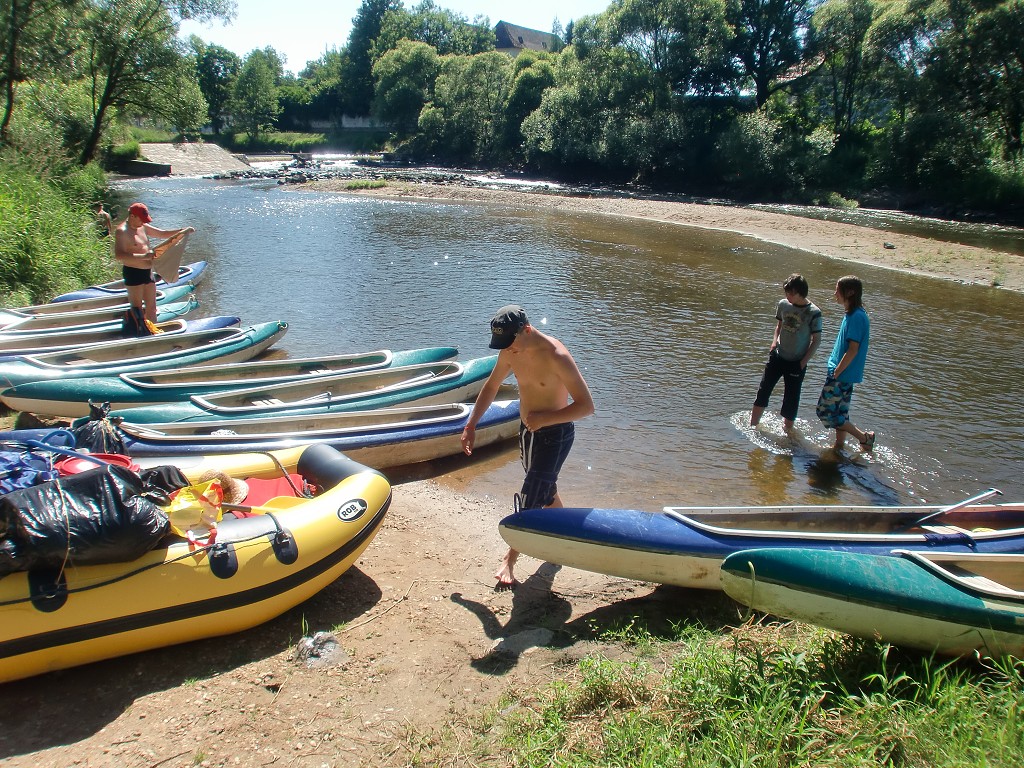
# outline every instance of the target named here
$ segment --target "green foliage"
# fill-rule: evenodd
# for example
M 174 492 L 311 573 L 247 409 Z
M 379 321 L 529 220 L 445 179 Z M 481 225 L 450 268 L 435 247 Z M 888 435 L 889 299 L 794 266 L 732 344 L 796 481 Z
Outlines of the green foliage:
M 280 111 L 277 81 L 277 62 L 263 50 L 253 50 L 246 59 L 235 84 L 233 98 L 235 125 L 238 130 L 256 137 L 273 129 Z
M 104 181 L 102 172 L 94 165 L 61 176 L 54 173 L 55 161 L 41 167 L 36 161 L 8 150 L 0 158 L 0 295 L 5 306 L 17 306 L 48 301 L 53 295 L 89 284 L 110 279 L 113 264 L 109 242 L 99 238 L 89 204 L 99 199 Z
M 894 660 L 888 647 L 808 630 L 793 638 L 760 636 L 745 629 L 731 642 L 707 630 L 692 627 L 674 642 L 660 644 L 658 665 L 638 660 L 620 650 L 615 662 L 601 656 L 586 657 L 567 679 L 521 701 L 519 709 L 506 720 L 501 736 L 511 765 L 535 767 L 644 766 L 648 768 L 734 766 L 827 766 L 839 768 L 885 765 L 1015 767 L 1024 744 L 1020 719 L 1024 700 L 1024 663 L 1010 659 L 977 667 L 941 664 L 925 659 Z
M 373 111 L 380 119 L 393 125 L 401 135 L 406 135 L 415 129 L 422 108 L 433 94 L 435 80 L 440 68 L 440 62 L 435 49 L 426 44 L 403 39 L 392 49 L 379 58 L 373 66 L 373 73 L 376 83 Z
M 357 180 L 353 181 L 347 182 L 344 187 L 345 190 L 352 191 L 368 189 L 379 189 L 387 187 L 387 182 L 383 180 Z
M 207 117 L 216 134 L 221 133 L 228 115 L 235 82 L 241 68 L 241 60 L 236 54 L 220 46 L 210 45 L 203 47 L 202 51 L 197 53 L 196 68 L 198 84 L 207 104 Z

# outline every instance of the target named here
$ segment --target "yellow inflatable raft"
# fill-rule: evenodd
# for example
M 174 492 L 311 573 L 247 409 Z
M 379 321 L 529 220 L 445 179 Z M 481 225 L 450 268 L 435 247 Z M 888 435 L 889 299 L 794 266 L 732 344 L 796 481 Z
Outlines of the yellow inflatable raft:
M 391 486 L 383 475 L 353 461 L 329 446 L 314 445 L 276 454 L 245 454 L 205 459 L 202 467 L 183 470 L 192 482 L 199 480 L 202 472 L 214 468 L 230 476 L 242 478 L 272 478 L 292 469 L 323 491 L 313 498 L 278 496 L 250 510 L 256 514 L 244 518 L 224 517 L 212 544 L 198 546 L 180 538 L 164 538 L 166 544 L 131 562 L 66 568 L 60 573 L 14 572 L 0 579 L 0 682 L 201 638 L 225 635 L 258 625 L 301 603 L 339 577 L 354 563 L 380 528 L 391 500 Z

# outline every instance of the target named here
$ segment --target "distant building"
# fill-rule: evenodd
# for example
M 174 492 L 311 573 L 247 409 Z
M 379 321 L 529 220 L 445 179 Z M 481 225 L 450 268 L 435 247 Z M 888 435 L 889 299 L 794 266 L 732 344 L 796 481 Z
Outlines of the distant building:
M 494 30 L 496 38 L 496 50 L 514 56 L 523 50 L 554 52 L 561 50 L 564 46 L 563 42 L 557 35 L 514 25 L 504 21 L 499 21 L 495 26 Z

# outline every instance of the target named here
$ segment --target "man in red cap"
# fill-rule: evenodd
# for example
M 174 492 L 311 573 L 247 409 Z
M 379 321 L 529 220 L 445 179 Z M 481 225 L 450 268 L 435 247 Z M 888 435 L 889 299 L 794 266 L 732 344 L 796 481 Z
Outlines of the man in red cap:
M 152 265 L 155 254 L 150 245 L 149 237 L 165 239 L 184 232 L 194 232 L 194 228 L 189 227 L 177 230 L 162 230 L 151 225 L 152 218 L 146 205 L 136 201 L 130 206 L 127 218 L 115 230 L 114 256 L 121 264 L 128 300 L 132 307 L 144 308 L 146 320 L 155 323 L 157 318 L 156 301 L 156 286 L 152 271 Z M 110 215 L 101 208 L 98 214 L 110 224 Z

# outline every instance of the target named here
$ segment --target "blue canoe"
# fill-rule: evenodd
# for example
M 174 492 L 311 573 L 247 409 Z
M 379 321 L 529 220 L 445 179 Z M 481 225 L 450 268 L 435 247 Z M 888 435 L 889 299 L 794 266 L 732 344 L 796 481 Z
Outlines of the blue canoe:
M 109 403 L 112 409 L 133 408 L 150 404 L 188 401 L 190 397 L 260 386 L 265 387 L 335 375 L 448 360 L 458 354 L 457 347 L 428 347 L 418 349 L 397 351 L 381 350 L 324 356 L 225 363 L 62 380 L 30 382 L 0 392 L 0 399 L 14 410 L 65 416 L 89 416 L 88 401 Z
M 86 319 L 83 323 L 62 326 L 58 325 L 33 328 L 31 323 L 24 326 L 20 324 L 9 327 L 0 328 L 0 339 L 11 340 L 20 338 L 24 339 L 79 332 L 108 330 L 122 327 L 125 312 L 121 310 L 111 310 Z M 188 294 L 186 300 L 169 303 L 160 303 L 157 307 L 157 322 L 161 323 L 181 318 L 198 308 L 200 304 L 193 294 Z
M 105 375 L 165 368 L 170 365 L 183 366 L 221 361 L 226 362 L 250 359 L 267 348 L 284 335 L 287 329 L 287 323 L 279 321 L 242 328 L 215 329 L 166 337 L 159 335 L 94 346 L 90 348 L 32 355 L 0 361 L 0 386 L 7 388 L 34 381 Z
M 121 424 L 118 428 L 129 455 L 144 467 L 172 464 L 184 469 L 202 462 L 208 453 L 227 454 L 278 450 L 311 444 L 325 444 L 333 446 L 354 460 L 378 470 L 461 454 L 461 435 L 472 411 L 472 404 L 457 403 L 444 405 L 414 406 L 303 416 L 295 415 L 242 420 L 229 424 L 222 421 L 143 425 Z M 479 448 L 517 436 L 519 428 L 519 400 L 493 402 L 477 424 L 475 445 Z M 27 429 L 0 433 L 0 442 L 50 441 L 71 433 L 44 429 Z
M 93 286 L 55 296 L 51 300 L 52 304 L 109 295 L 119 295 L 124 296 L 126 292 L 123 279 Z M 156 284 L 157 291 L 189 284 L 197 285 L 204 278 L 208 264 L 205 260 L 180 266 L 178 270 L 178 278 L 170 283 L 160 279 Z
M 6 332 L 23 330 L 32 332 L 113 320 L 124 314 L 129 306 L 124 296 L 111 295 L 59 303 L 51 303 L 0 310 L 0 331 Z M 192 283 L 157 292 L 157 306 L 187 300 L 195 290 Z
M 720 576 L 723 589 L 734 599 L 755 609 L 789 619 L 795 619 L 858 636 L 943 655 L 962 656 L 977 652 L 992 657 L 1010 655 L 1024 659 L 1024 554 L 961 553 L 896 550 L 889 556 L 870 555 L 816 550 L 780 548 L 742 551 L 732 554 L 722 563 Z
M 526 509 L 505 518 L 498 524 L 501 535 L 512 548 L 542 560 L 591 571 L 634 579 L 693 588 L 720 589 L 719 568 L 726 556 L 741 550 L 764 548 L 803 548 L 887 555 L 894 549 L 923 549 L 928 551 L 1010 553 L 1024 551 L 1024 503 L 949 507 L 929 506 L 878 507 L 870 506 L 710 507 L 668 507 L 662 512 L 592 508 Z
M 95 345 L 122 342 L 127 338 L 123 332 L 121 324 L 102 329 L 80 330 L 63 333 L 47 333 L 34 336 L 21 336 L 7 337 L 0 333 L 0 361 L 27 355 L 75 349 L 87 349 Z M 230 327 L 239 325 L 241 319 L 236 316 L 214 316 L 205 318 L 185 319 L 176 319 L 157 323 L 157 327 L 163 336 L 173 336 L 205 330 Z

